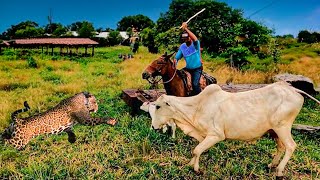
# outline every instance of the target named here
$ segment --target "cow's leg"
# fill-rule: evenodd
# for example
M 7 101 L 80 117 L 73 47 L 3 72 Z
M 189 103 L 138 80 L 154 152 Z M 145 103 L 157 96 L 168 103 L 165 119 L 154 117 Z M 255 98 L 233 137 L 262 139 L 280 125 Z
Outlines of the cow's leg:
M 285 154 L 282 160 L 276 169 L 276 176 L 283 176 L 283 171 L 286 165 L 293 153 L 296 147 L 296 144 L 293 139 L 291 133 L 291 126 L 289 127 L 282 127 L 278 129 L 274 129 L 274 130 L 285 147 Z
M 176 130 L 176 124 L 174 123 L 171 124 L 172 132 L 172 138 L 175 138 L 176 136 L 176 132 L 175 134 Z
M 224 140 L 217 136 L 207 136 L 204 140 L 197 145 L 193 151 L 193 157 L 190 162 L 189 165 L 194 165 L 194 169 L 198 174 L 199 172 L 199 159 L 201 154 L 212 146 L 218 142 L 222 140 Z
M 200 142 L 202 142 L 204 139 L 205 138 L 200 135 L 199 134 L 197 131 L 192 131 L 187 134 L 188 135 L 194 138 Z
M 277 167 L 275 166 L 279 165 L 281 157 L 281 156 L 285 150 L 285 146 L 284 145 L 276 134 L 273 134 L 276 136 L 273 136 L 276 142 L 277 146 L 277 151 L 272 161 L 268 166 L 270 168 Z

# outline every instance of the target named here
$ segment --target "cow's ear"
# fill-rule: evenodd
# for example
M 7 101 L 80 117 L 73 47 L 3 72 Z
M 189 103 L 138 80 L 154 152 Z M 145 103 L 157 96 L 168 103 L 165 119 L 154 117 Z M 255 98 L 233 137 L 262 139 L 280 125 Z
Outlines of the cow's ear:
M 156 105 L 156 109 L 159 109 L 161 107 L 158 105 Z

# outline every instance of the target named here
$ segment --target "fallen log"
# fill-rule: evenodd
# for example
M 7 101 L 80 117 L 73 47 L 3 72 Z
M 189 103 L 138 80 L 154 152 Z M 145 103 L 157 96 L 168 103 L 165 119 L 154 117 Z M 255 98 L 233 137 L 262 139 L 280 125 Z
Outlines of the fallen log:
M 293 124 L 293 127 L 292 128 L 296 130 L 298 130 L 312 132 L 312 133 L 320 131 L 320 127 L 307 125 L 299 124 Z
M 280 81 L 285 81 L 291 84 L 292 86 L 305 92 L 312 95 L 315 95 L 319 93 L 314 87 L 314 83 L 313 82 L 310 78 L 300 75 L 297 75 L 285 73 L 283 74 L 279 74 L 273 77 L 273 79 L 275 82 Z

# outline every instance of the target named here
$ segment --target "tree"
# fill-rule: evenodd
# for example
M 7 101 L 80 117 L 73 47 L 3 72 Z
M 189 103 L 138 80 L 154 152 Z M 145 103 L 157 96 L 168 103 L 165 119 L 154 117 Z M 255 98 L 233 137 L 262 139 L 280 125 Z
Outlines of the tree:
M 44 33 L 51 34 L 58 28 L 59 24 L 57 23 L 50 23 L 52 24 L 47 24 L 44 28 Z
M 107 36 L 108 43 L 111 47 L 112 46 L 120 44 L 122 40 L 122 36 L 121 36 L 119 31 L 110 31 L 108 38 Z
M 143 29 L 140 34 L 141 40 L 142 40 L 142 44 L 147 47 L 148 47 L 149 52 L 154 53 L 158 53 L 158 47 L 156 45 L 155 40 L 156 34 L 156 30 L 157 29 L 153 28 L 148 27 L 148 28 Z
M 67 32 L 67 28 L 65 27 L 60 23 L 50 23 L 52 24 L 47 24 L 44 29 L 44 33 L 51 34 L 54 36 L 58 37 L 65 34 Z
M 276 36 L 277 38 L 281 38 L 290 39 L 294 38 L 294 35 L 290 34 L 286 34 L 281 36 Z
M 170 5 L 169 8 L 169 9 L 166 13 L 162 13 L 161 12 L 160 17 L 157 21 L 157 25 L 156 25 L 158 33 L 159 32 L 164 32 L 168 30 L 173 27 L 179 27 L 183 21 L 185 21 L 195 13 L 194 11 L 195 7 L 193 7 L 194 3 L 192 0 L 173 0 Z M 201 15 L 202 14 L 198 15 L 201 16 Z
M 306 30 L 303 30 L 299 32 L 298 35 L 298 42 L 312 43 L 319 42 L 320 40 L 320 34 L 316 32 L 314 32 L 312 33 Z
M 59 24 L 57 28 L 54 30 L 52 34 L 54 34 L 52 35 L 58 37 L 66 34 L 67 30 L 67 28 L 60 24 Z
M 242 29 L 241 27 L 240 33 L 244 33 L 242 35 L 244 38 L 241 44 L 247 47 L 253 52 L 256 51 L 253 49 L 261 45 L 268 43 L 269 39 L 270 39 L 270 35 L 272 32 L 272 30 L 268 29 L 268 28 L 260 24 L 255 22 L 255 21 L 243 19 L 243 22 L 241 23 Z
M 79 20 L 78 22 L 72 23 L 72 24 L 68 26 L 68 29 L 71 31 L 79 31 L 82 26 L 83 22 L 84 22 L 86 21 L 80 22 Z
M 100 33 L 101 31 L 102 33 L 103 29 L 104 28 L 100 27 L 95 30 L 95 31 Z
M 93 36 L 94 30 L 93 24 L 87 21 L 83 21 L 81 25 L 81 28 L 77 31 L 80 37 L 87 37 L 89 38 Z
M 169 10 L 165 13 L 160 15 L 156 26 L 157 32 L 163 33 L 172 30 L 175 26 L 175 31 L 181 33 L 178 28 L 184 20 L 185 21 L 192 16 L 198 11 L 206 7 L 206 10 L 193 19 L 188 25 L 190 30 L 196 34 L 200 40 L 203 48 L 212 53 L 217 55 L 230 47 L 237 46 L 237 37 L 241 37 L 246 35 L 250 38 L 246 42 L 246 46 L 255 46 L 266 41 L 267 37 L 272 31 L 264 26 L 249 20 L 243 19 L 243 12 L 237 9 L 233 9 L 224 3 L 213 0 L 173 0 L 169 6 Z M 159 39 L 161 44 L 162 44 L 161 39 Z
M 113 31 L 115 30 L 109 27 L 108 27 L 104 30 L 107 32 Z
M 177 32 L 175 28 L 172 28 L 168 30 L 168 31 L 157 34 L 155 38 L 155 46 L 159 48 L 160 50 L 172 52 L 173 51 L 177 51 L 179 47 L 180 41 L 180 34 L 178 30 Z
M 33 36 L 37 34 L 40 35 L 38 33 L 42 33 L 40 28 L 38 28 L 38 24 L 35 22 L 29 20 L 20 23 L 16 25 L 11 25 L 11 27 L 9 28 L 2 34 L 4 39 L 11 39 L 18 38 L 17 36 L 16 38 L 16 32 L 19 31 L 17 34 L 19 37 L 19 38 L 23 37 L 29 37 Z M 34 32 L 37 31 L 39 32 L 37 33 Z
M 151 27 L 151 28 L 155 25 L 154 22 L 148 17 L 140 14 L 138 15 L 130 16 L 126 16 L 121 19 L 118 23 L 117 28 L 118 31 L 126 31 L 133 26 L 134 27 L 138 28 L 138 30 L 143 30 L 144 28 Z
M 320 42 L 320 33 L 316 32 L 314 32 L 313 31 L 312 36 L 315 40 L 315 42 Z
M 15 32 L 15 36 L 13 37 L 18 38 L 28 38 L 37 37 L 41 36 L 44 32 L 42 28 L 28 27 L 24 28 L 26 29 L 20 29 Z

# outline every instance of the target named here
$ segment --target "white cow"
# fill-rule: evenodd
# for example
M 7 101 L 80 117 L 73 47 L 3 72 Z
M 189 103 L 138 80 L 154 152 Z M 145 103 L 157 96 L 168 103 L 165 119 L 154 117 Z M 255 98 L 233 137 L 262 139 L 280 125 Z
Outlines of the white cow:
M 165 125 L 172 120 L 186 134 L 196 139 L 200 142 L 193 151 L 193 157 L 189 164 L 194 166 L 194 170 L 199 174 L 199 158 L 201 154 L 215 144 L 226 139 L 240 140 L 249 141 L 257 139 L 269 131 L 274 133 L 277 146 L 277 152 L 269 167 L 276 167 L 276 176 L 283 176 L 283 171 L 287 163 L 296 147 L 296 144 L 292 138 L 291 133 L 291 127 L 296 117 L 303 106 L 304 98 L 298 92 L 306 94 L 284 82 L 278 82 L 259 89 L 244 92 L 234 93 L 224 92 L 219 85 L 213 84 L 207 87 L 199 95 L 191 97 L 179 97 L 163 95 L 149 105 L 154 107 L 153 109 L 149 108 L 149 112 L 152 118 L 152 127 L 157 130 Z M 280 157 L 285 150 L 285 155 L 281 161 Z M 309 96 L 320 104 L 320 102 Z
M 168 124 L 166 124 L 161 127 L 163 131 L 164 134 L 167 130 L 167 126 L 170 126 L 172 129 L 172 138 L 173 138 L 177 137 L 175 136 L 176 132 L 175 134 L 176 128 L 176 124 L 171 120 L 166 123 Z M 146 112 L 150 112 L 148 111 L 154 112 L 156 107 L 151 105 L 150 102 L 146 101 L 148 102 L 144 102 L 140 107 L 140 109 Z M 152 116 L 155 114 L 151 113 L 150 114 L 150 115 L 153 120 Z

